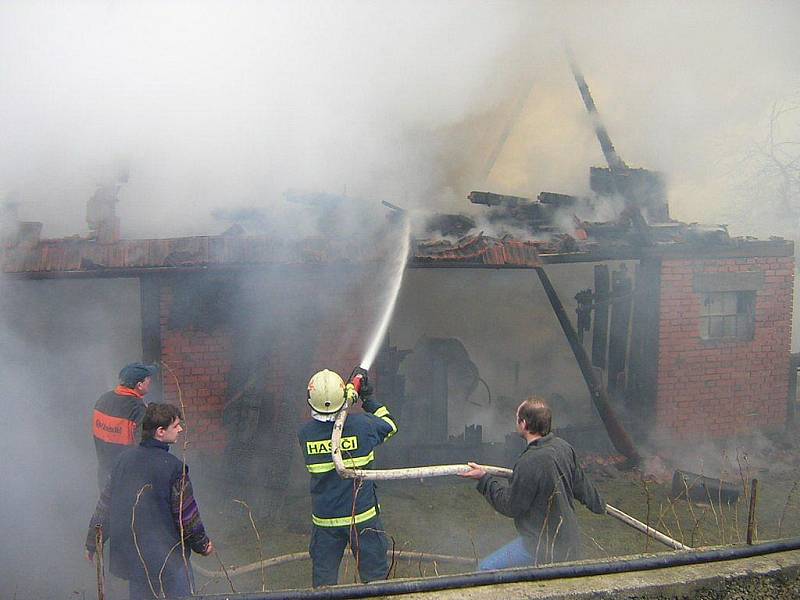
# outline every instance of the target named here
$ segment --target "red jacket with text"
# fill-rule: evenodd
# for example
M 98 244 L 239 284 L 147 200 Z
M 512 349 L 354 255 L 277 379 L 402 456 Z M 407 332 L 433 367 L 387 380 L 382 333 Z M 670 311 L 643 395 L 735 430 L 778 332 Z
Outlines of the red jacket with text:
M 125 447 L 136 444 L 146 406 L 141 395 L 134 390 L 123 386 L 118 387 L 102 395 L 95 404 L 92 422 L 93 433 L 98 461 L 98 485 L 102 490 L 117 458 Z

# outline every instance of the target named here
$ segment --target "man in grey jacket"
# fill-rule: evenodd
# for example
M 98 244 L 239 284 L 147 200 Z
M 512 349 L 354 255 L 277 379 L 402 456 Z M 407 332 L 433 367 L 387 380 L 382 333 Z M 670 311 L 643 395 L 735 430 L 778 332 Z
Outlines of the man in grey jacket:
M 513 519 L 520 537 L 491 554 L 481 562 L 480 569 L 485 570 L 534 565 L 581 559 L 582 542 L 574 505 L 575 498 L 597 514 L 605 513 L 605 505 L 598 492 L 581 468 L 574 450 L 569 444 L 551 433 L 552 411 L 544 400 L 533 396 L 521 403 L 516 411 L 516 426 L 518 434 L 527 441 L 528 445 L 515 464 L 510 481 L 490 476 L 475 463 L 468 463 L 472 469 L 461 476 L 478 480 L 478 490 L 496 511 Z

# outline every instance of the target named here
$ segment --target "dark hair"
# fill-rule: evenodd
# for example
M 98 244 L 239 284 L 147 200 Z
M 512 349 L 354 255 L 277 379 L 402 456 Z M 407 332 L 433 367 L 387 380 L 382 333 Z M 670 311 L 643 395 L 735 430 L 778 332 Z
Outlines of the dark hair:
M 160 427 L 167 428 L 177 419 L 182 419 L 182 414 L 179 408 L 175 405 L 163 403 L 152 403 L 147 406 L 143 420 L 141 438 L 144 440 L 153 438 L 156 430 Z
M 525 423 L 525 429 L 531 433 L 536 433 L 544 436 L 550 433 L 552 420 L 552 412 L 546 401 L 540 397 L 532 396 L 521 403 L 517 412 L 517 418 Z

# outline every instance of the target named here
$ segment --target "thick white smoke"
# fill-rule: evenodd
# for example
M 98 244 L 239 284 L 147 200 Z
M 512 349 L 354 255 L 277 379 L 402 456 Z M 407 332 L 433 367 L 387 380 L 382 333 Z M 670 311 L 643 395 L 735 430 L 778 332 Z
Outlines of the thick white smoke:
M 239 219 L 249 228 L 295 237 L 317 230 L 356 233 L 359 226 L 381 220 L 380 199 L 408 208 L 449 211 L 469 209 L 465 194 L 474 188 L 533 197 L 542 190 L 579 194 L 588 193 L 588 166 L 604 162 L 564 57 L 563 43 L 570 42 L 618 152 L 629 164 L 664 171 L 669 177 L 672 215 L 685 221 L 725 221 L 747 233 L 749 213 L 733 201 L 749 199 L 735 166 L 750 143 L 763 141 L 773 104 L 798 92 L 800 6 L 795 2 L 608 3 L 450 0 L 299 2 L 121 1 L 74 2 L 7 0 L 0 4 L 0 199 L 15 202 L 20 220 L 43 221 L 45 237 L 86 234 L 86 202 L 98 185 L 111 183 L 125 169 L 129 175 L 117 206 L 124 238 L 217 234 Z M 81 539 L 94 497 L 94 462 L 87 420 L 96 396 L 113 385 L 118 367 L 139 357 L 138 290 L 133 282 L 80 282 L 18 282 L 0 289 L 8 318 L 0 321 L 3 501 L 0 505 L 0 529 L 10 533 L 0 564 L 2 579 L 16 586 L 9 574 L 26 573 L 18 597 L 67 597 L 73 589 L 91 589 L 92 570 L 81 562 Z M 421 334 L 449 336 L 459 327 L 477 341 L 484 335 L 485 321 L 462 323 L 445 298 L 417 299 L 428 323 L 412 313 L 417 303 L 401 296 L 397 317 L 410 325 L 396 343 L 411 348 Z M 285 200 L 288 189 L 355 199 L 345 220 L 334 210 L 331 218 Z M 491 286 L 503 307 L 528 307 L 527 296 L 514 296 L 509 274 L 492 272 L 459 276 L 477 289 Z M 520 97 L 526 99 L 488 178 L 481 172 Z M 514 360 L 531 360 L 533 348 L 511 350 L 497 376 L 512 381 Z M 553 380 L 576 378 L 573 364 L 544 365 Z M 500 360 L 475 343 L 473 359 L 490 365 Z M 524 377 L 506 395 L 542 389 Z M 500 336 L 515 336 L 511 320 L 497 318 Z M 780 223 L 782 214 L 766 209 L 759 223 Z M 418 272 L 411 283 L 434 285 L 432 273 Z M 436 321 L 436 310 L 453 320 L 452 329 Z M 119 289 L 125 290 L 126 318 L 120 317 Z M 541 346 L 563 339 L 555 328 Z M 378 214 L 360 211 L 358 202 L 371 205 Z M 574 294 L 572 283 L 561 288 L 565 298 Z M 12 597 L 16 590 L 0 588 L 0 595 Z
M 322 4 L 315 2 L 87 2 L 76 4 L 12 1 L 0 5 L 0 127 L 5 134 L 0 156 L 0 188 L 20 202 L 20 218 L 46 221 L 45 235 L 54 236 L 84 232 L 85 200 L 123 164 L 131 171 L 118 208 L 125 237 L 220 232 L 227 224 L 213 217 L 214 210 L 254 206 L 273 215 L 287 210 L 281 194 L 291 188 L 384 199 L 405 205 L 438 202 L 461 208 L 465 191 L 483 184 L 477 176 L 521 94 L 528 97 L 486 186 L 531 196 L 543 189 L 579 193 L 587 190 L 587 165 L 603 161 L 562 54 L 565 39 L 573 46 L 617 149 L 628 163 L 659 169 L 671 176 L 673 214 L 688 221 L 715 219 L 731 198 L 723 159 L 739 150 L 724 141 L 757 136 L 772 102 L 796 90 L 798 54 L 794 28 L 799 10 L 793 2 L 767 4 L 705 2 L 688 5 L 498 2 L 345 2 Z

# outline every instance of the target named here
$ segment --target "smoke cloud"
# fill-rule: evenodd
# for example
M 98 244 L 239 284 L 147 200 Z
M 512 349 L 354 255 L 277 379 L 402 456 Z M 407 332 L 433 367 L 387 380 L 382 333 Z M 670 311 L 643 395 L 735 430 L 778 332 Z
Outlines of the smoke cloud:
M 798 49 L 791 24 L 800 16 L 795 3 L 696 3 L 686 6 L 618 2 L 604 8 L 590 3 L 502 3 L 414 2 L 402 4 L 343 2 L 328 6 L 317 3 L 108 2 L 67 5 L 53 2 L 5 2 L 0 9 L 0 50 L 5 58 L 1 67 L 0 122 L 6 139 L 0 154 L 0 187 L 19 202 L 22 219 L 46 221 L 45 236 L 67 235 L 84 231 L 85 202 L 97 185 L 114 177 L 122 163 L 131 171 L 118 208 L 124 237 L 215 233 L 224 228 L 213 212 L 252 207 L 290 213 L 281 195 L 290 187 L 387 200 L 403 205 L 463 208 L 465 191 L 481 185 L 503 192 L 533 195 L 544 189 L 574 193 L 588 192 L 587 165 L 603 162 L 564 58 L 563 42 L 571 44 L 621 156 L 631 164 L 662 170 L 670 176 L 672 213 L 687 221 L 717 219 L 731 199 L 725 160 L 740 150 L 723 142 L 759 138 L 771 103 L 797 90 Z M 526 99 L 487 182 L 480 171 L 520 97 Z
M 464 198 L 472 188 L 531 197 L 544 190 L 580 195 L 589 193 L 588 167 L 604 160 L 564 57 L 564 43 L 569 44 L 583 71 L 615 146 L 626 163 L 665 172 L 672 216 L 685 221 L 727 221 L 735 233 L 792 233 L 771 193 L 759 201 L 758 232 L 751 210 L 752 186 L 741 163 L 764 175 L 749 150 L 764 140 L 775 103 L 798 94 L 800 6 L 795 2 L 612 3 L 500 1 L 316 2 L 104 1 L 64 2 L 8 0 L 0 4 L 0 201 L 13 204 L 19 220 L 44 222 L 44 237 L 86 234 L 86 202 L 100 185 L 110 185 L 127 172 L 117 207 L 123 238 L 218 234 L 237 221 L 248 230 L 292 237 L 337 231 L 357 236 L 358 226 L 383 221 L 382 200 L 416 211 L 483 213 Z M 0 579 L 22 587 L 1 589 L 3 597 L 68 597 L 74 589 L 91 589 L 92 570 L 80 563 L 80 544 L 96 493 L 88 415 L 95 398 L 113 385 L 119 366 L 141 357 L 137 287 L 116 281 L 0 283 L 3 318 L 0 333 L 3 501 L 0 505 L 0 529 L 11 534 L 0 564 Z M 469 352 L 496 379 L 495 398 L 538 392 L 585 393 L 574 367 L 517 341 L 503 351 L 480 345 L 486 325 L 476 317 L 464 334 Z M 408 349 L 423 335 L 448 336 L 466 323 L 458 315 L 418 317 L 413 308 L 453 313 L 447 297 L 416 299 L 402 291 L 397 319 L 408 326 L 392 338 Z M 497 303 L 524 314 L 533 283 L 520 287 L 507 273 L 460 274 L 438 290 L 444 294 L 492 287 Z M 493 319 L 502 339 L 520 335 L 499 312 Z M 553 325 L 536 342 L 548 348 L 563 338 Z M 562 295 L 569 299 L 582 285 L 564 275 Z M 782 130 L 786 140 L 800 142 L 795 120 Z M 430 272 L 418 272 L 411 281 L 434 286 Z M 505 421 L 497 421 L 491 434 L 501 440 Z M 303 201 L 320 202 L 331 210 L 319 212 Z M 550 382 L 573 380 L 568 392 Z M 539 364 L 541 371 L 524 372 L 525 362 Z

